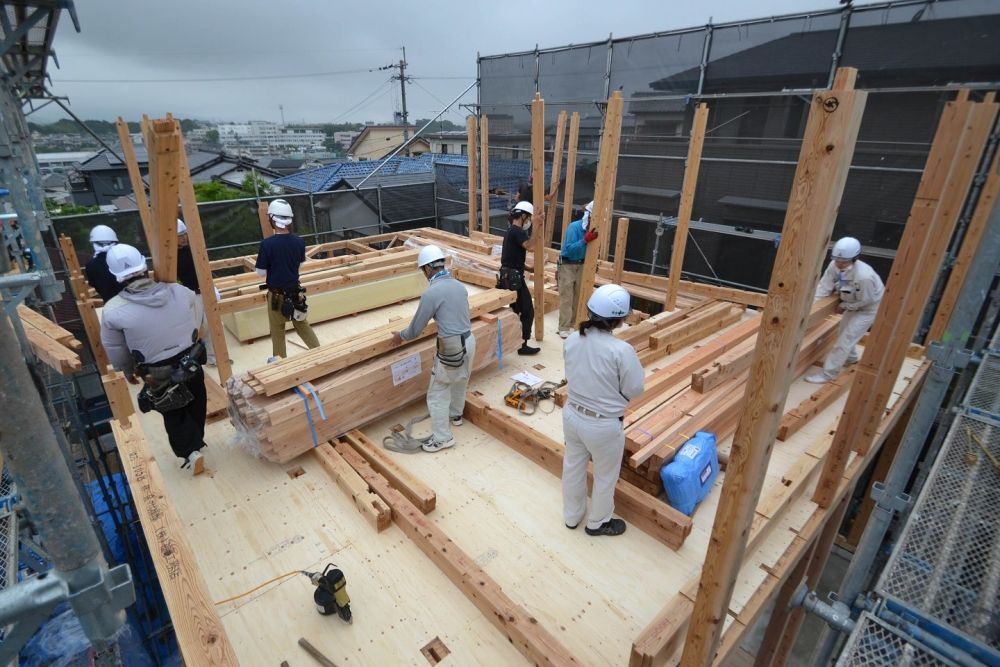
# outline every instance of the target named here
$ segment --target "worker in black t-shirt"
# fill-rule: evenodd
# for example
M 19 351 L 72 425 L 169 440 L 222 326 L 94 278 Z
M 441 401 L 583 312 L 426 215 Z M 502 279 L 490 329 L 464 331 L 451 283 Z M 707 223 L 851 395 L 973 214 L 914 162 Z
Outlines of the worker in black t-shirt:
M 108 268 L 107 259 L 107 251 L 119 242 L 117 236 L 113 229 L 105 225 L 96 225 L 91 231 L 89 237 L 94 253 L 91 259 L 84 267 L 84 273 L 88 284 L 96 290 L 105 304 L 120 292 L 123 288 Z
M 305 294 L 299 283 L 299 265 L 305 261 L 305 243 L 303 239 L 289 232 L 288 227 L 292 224 L 293 212 L 291 206 L 282 198 L 271 202 L 268 207 L 268 218 L 274 231 L 272 236 L 262 241 L 256 261 L 256 272 L 265 278 L 268 291 L 268 315 L 273 357 L 286 357 L 285 327 L 288 321 L 292 322 L 294 329 L 309 348 L 319 347 L 319 341 L 306 319 Z
M 517 299 L 510 307 L 521 318 L 523 344 L 518 350 L 519 355 L 532 355 L 540 352 L 539 348 L 528 346 L 534 318 L 534 308 L 531 295 L 525 283 L 524 275 L 526 251 L 530 243 L 531 220 L 534 213 L 533 205 L 525 200 L 517 203 L 509 213 L 510 225 L 505 235 L 501 254 L 500 287 L 517 292 Z

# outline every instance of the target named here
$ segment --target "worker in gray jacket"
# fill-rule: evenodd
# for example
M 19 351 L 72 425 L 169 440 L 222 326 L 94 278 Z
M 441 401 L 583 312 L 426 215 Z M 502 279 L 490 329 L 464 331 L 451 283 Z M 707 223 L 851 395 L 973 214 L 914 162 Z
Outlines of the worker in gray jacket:
M 575 529 L 587 515 L 586 534 L 593 536 L 623 534 L 626 529 L 625 521 L 613 517 L 615 490 L 623 457 L 625 440 L 623 422 L 624 411 L 629 401 L 641 395 L 644 389 L 644 370 L 633 347 L 611 333 L 630 312 L 630 296 L 622 286 L 610 284 L 595 289 L 587 304 L 589 318 L 580 324 L 579 329 L 568 337 L 564 346 L 564 357 L 568 396 L 563 413 L 565 447 L 562 476 L 564 521 L 567 528 Z M 587 514 L 587 465 L 592 460 L 594 477 L 590 510 Z
M 204 470 L 203 454 L 207 398 L 201 364 L 205 362 L 204 347 L 197 338 L 198 324 L 195 320 L 195 293 L 177 283 L 160 283 L 147 276 L 146 260 L 136 248 L 119 243 L 108 250 L 108 267 L 124 288 L 106 304 L 102 312 L 101 341 L 114 368 L 123 371 L 129 383 L 138 384 L 137 374 L 145 383 L 139 395 L 139 408 L 144 412 L 155 410 L 161 413 L 171 449 L 178 458 L 183 459 L 182 467 L 190 469 L 195 476 Z
M 429 281 L 429 287 L 422 295 L 416 312 L 407 328 L 393 334 L 396 344 L 417 338 L 432 317 L 437 325 L 437 351 L 427 394 L 427 405 L 432 427 L 432 437 L 421 446 L 424 451 L 435 452 L 455 446 L 450 426 L 462 426 L 466 392 L 475 351 L 475 339 L 472 334 L 467 290 L 445 267 L 445 255 L 439 247 L 428 244 L 418 254 L 418 266 Z

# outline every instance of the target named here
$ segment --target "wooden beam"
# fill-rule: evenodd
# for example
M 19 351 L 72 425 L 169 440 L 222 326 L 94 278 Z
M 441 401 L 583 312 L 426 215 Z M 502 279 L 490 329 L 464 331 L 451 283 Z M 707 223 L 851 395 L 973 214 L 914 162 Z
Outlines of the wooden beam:
M 569 139 L 567 151 L 567 170 L 565 182 L 563 211 L 560 244 L 564 238 L 568 227 L 572 219 L 573 200 L 575 184 L 577 152 L 578 144 L 580 119 L 579 112 L 573 112 L 570 118 Z
M 669 269 L 669 281 L 664 303 L 666 309 L 672 311 L 675 307 L 687 240 L 688 229 L 691 218 L 708 115 L 708 105 L 700 102 L 694 115 L 676 227 Z
M 867 452 L 930 294 L 946 248 L 961 212 L 998 106 L 968 102 L 948 102 L 942 115 L 904 232 L 894 261 L 883 297 L 832 445 L 827 455 L 813 499 L 824 508 L 829 506 L 852 449 L 861 453 Z
M 608 101 L 601 143 L 600 156 L 597 169 L 597 177 L 593 210 L 590 217 L 589 228 L 598 233 L 598 236 L 609 234 L 611 229 L 611 214 L 615 187 L 612 163 L 616 164 L 618 159 L 622 117 L 623 99 L 620 91 L 614 91 Z M 582 271 L 580 291 L 575 311 L 577 316 L 578 323 L 586 319 L 587 310 L 586 305 L 594 288 L 599 253 L 587 251 Z
M 359 511 L 368 523 L 379 533 L 388 528 L 392 521 L 391 511 L 378 495 L 371 490 L 368 484 L 337 451 L 328 446 L 323 446 L 312 449 L 315 458 L 319 461 L 341 490 L 350 497 Z
M 106 394 L 113 417 L 123 424 L 127 424 L 130 416 L 135 413 L 135 407 L 128 387 L 128 383 L 121 371 L 112 371 L 102 376 L 101 380 Z
M 856 370 L 852 368 L 846 372 L 842 373 L 834 380 L 825 384 L 782 417 L 777 434 L 777 439 L 782 441 L 786 440 L 797 432 L 814 417 L 831 405 L 844 393 L 849 389 Z
M 156 240 L 155 230 L 152 221 L 152 215 L 146 193 L 146 187 L 142 179 L 141 171 L 138 165 L 132 138 L 126 122 L 120 116 L 116 122 L 116 126 L 129 178 L 136 201 L 138 212 L 146 239 L 147 247 L 152 248 Z
M 86 331 L 88 340 L 99 373 L 103 373 L 111 364 L 106 352 L 102 345 L 100 331 L 100 322 L 94 305 L 90 300 L 82 301 L 77 299 L 76 304 Z
M 268 207 L 268 203 L 265 201 L 258 201 L 257 206 L 258 219 L 263 240 L 264 239 L 268 238 L 274 234 L 274 230 L 270 223 L 267 211 Z
M 544 337 L 544 323 L 545 307 L 544 303 L 545 249 L 546 245 L 545 232 L 545 222 L 544 139 L 544 101 L 537 92 L 532 104 L 531 167 L 533 186 L 534 209 L 532 237 L 534 250 L 534 266 L 533 297 L 535 313 L 534 324 L 534 336 L 536 341 L 542 341 Z
M 705 562 L 681 662 L 686 667 L 709 664 L 714 656 L 743 556 L 789 386 L 797 351 L 805 330 L 805 324 L 851 162 L 867 94 L 847 87 L 819 93 L 813 96 L 785 222 L 770 284 L 746 391 L 743 410 L 734 439 L 711 538 L 714 556 Z
M 481 177 L 481 218 L 479 230 L 488 233 L 490 228 L 490 193 L 489 150 L 489 128 L 488 117 L 483 115 L 480 120 L 480 131 Z M 470 222 L 467 229 L 471 233 L 475 226 Z
M 76 339 L 74 335 L 40 313 L 33 310 L 22 304 L 19 304 L 16 309 L 18 315 L 23 323 L 36 329 L 59 344 L 74 350 L 82 348 L 82 343 Z
M 111 419 L 112 429 L 118 449 L 120 461 L 135 499 L 135 507 L 156 571 L 184 663 L 188 665 L 227 666 L 239 664 L 198 566 L 194 551 L 184 536 L 184 526 L 169 498 L 167 487 L 154 456 L 150 452 L 138 416 L 133 414 L 122 421 Z
M 82 370 L 82 364 L 78 354 L 48 336 L 43 332 L 33 327 L 29 323 L 25 323 L 24 332 L 33 353 L 42 362 L 57 372 L 63 375 L 71 375 Z
M 346 442 L 360 454 L 376 472 L 385 477 L 387 481 L 425 514 L 432 512 L 436 505 L 436 493 L 424 483 L 407 470 L 399 465 L 379 446 L 358 430 L 353 430 L 342 436 L 342 440 Z
M 612 280 L 615 284 L 621 284 L 625 258 L 629 225 L 629 218 L 621 217 L 618 220 L 617 235 L 615 247 L 614 266 Z
M 468 145 L 467 152 L 468 208 L 468 223 L 467 227 L 470 232 L 475 228 L 477 217 L 476 205 L 477 169 L 477 161 L 478 157 L 477 144 L 477 118 L 474 114 L 467 117 L 467 141 Z
M 216 358 L 216 365 L 220 384 L 224 385 L 232 374 L 232 366 L 211 270 L 206 241 L 191 177 L 186 153 L 182 149 L 179 156 L 179 196 L 186 226 L 190 249 L 193 259 L 208 328 L 208 332 Z M 179 138 L 183 135 L 178 122 L 176 129 Z
M 556 132 L 552 163 L 552 169 L 550 179 L 550 187 L 545 201 L 546 205 L 544 231 L 544 246 L 549 247 L 552 241 L 557 208 L 556 204 L 561 177 L 562 155 L 565 140 L 566 110 L 559 112 L 556 123 Z
M 364 479 L 391 509 L 393 520 L 484 615 L 533 665 L 575 665 L 579 663 L 565 647 L 531 615 L 507 596 L 495 581 L 433 522 L 428 520 L 405 496 L 390 485 L 387 480 L 372 469 L 364 459 L 345 443 L 339 441 L 333 446 Z M 325 449 L 331 445 L 320 445 Z
M 177 274 L 177 228 L 180 164 L 180 153 L 184 150 L 176 120 L 159 119 L 152 122 L 152 143 L 148 146 L 152 220 L 151 224 L 156 235 L 151 243 L 156 279 L 161 282 L 175 282 Z

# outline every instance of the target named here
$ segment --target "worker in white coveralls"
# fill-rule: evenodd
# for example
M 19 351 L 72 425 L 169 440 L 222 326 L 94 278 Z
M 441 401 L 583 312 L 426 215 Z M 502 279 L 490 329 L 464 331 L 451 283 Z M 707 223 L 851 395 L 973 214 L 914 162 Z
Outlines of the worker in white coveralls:
M 396 344 L 415 339 L 433 317 L 437 327 L 437 350 L 426 399 L 432 427 L 432 436 L 421 446 L 424 451 L 435 452 L 454 446 L 455 442 L 450 427 L 462 425 L 466 394 L 476 342 L 472 334 L 467 290 L 445 267 L 445 255 L 439 247 L 429 244 L 419 252 L 417 264 L 429 282 L 429 287 L 422 295 L 416 312 L 408 328 L 392 333 Z
M 843 313 L 835 344 L 825 358 L 822 372 L 811 374 L 804 379 L 809 382 L 819 384 L 825 383 L 836 378 L 846 364 L 854 364 L 859 360 L 855 346 L 872 325 L 884 292 L 884 286 L 882 280 L 870 265 L 858 259 L 861 253 L 861 243 L 853 237 L 843 237 L 835 243 L 832 250 L 832 260 L 824 272 L 816 289 L 815 300 L 837 293 L 840 299 L 838 311 Z
M 565 341 L 564 354 L 568 395 L 563 415 L 565 446 L 562 477 L 564 522 L 567 528 L 575 529 L 586 515 L 586 534 L 593 536 L 623 534 L 626 529 L 625 521 L 613 517 L 615 488 L 619 477 L 625 442 L 623 415 L 628 402 L 642 394 L 644 387 L 644 370 L 633 347 L 612 334 L 630 312 L 630 296 L 622 286 L 603 285 L 594 291 L 587 303 L 589 318 Z M 590 512 L 587 514 L 587 469 L 589 460 L 593 461 L 593 483 Z

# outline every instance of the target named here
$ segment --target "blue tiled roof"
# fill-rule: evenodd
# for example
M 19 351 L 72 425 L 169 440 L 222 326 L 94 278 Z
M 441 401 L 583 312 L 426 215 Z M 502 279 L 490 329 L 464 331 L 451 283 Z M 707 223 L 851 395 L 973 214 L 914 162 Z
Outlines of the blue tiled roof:
M 274 180 L 273 185 L 303 192 L 314 192 L 327 191 L 341 180 L 367 176 L 382 164 L 382 160 L 337 163 L 296 173 Z M 467 165 L 467 157 L 459 155 L 442 155 L 426 153 L 417 157 L 394 157 L 387 161 L 378 171 L 379 175 L 412 174 L 432 172 L 436 163 Z

